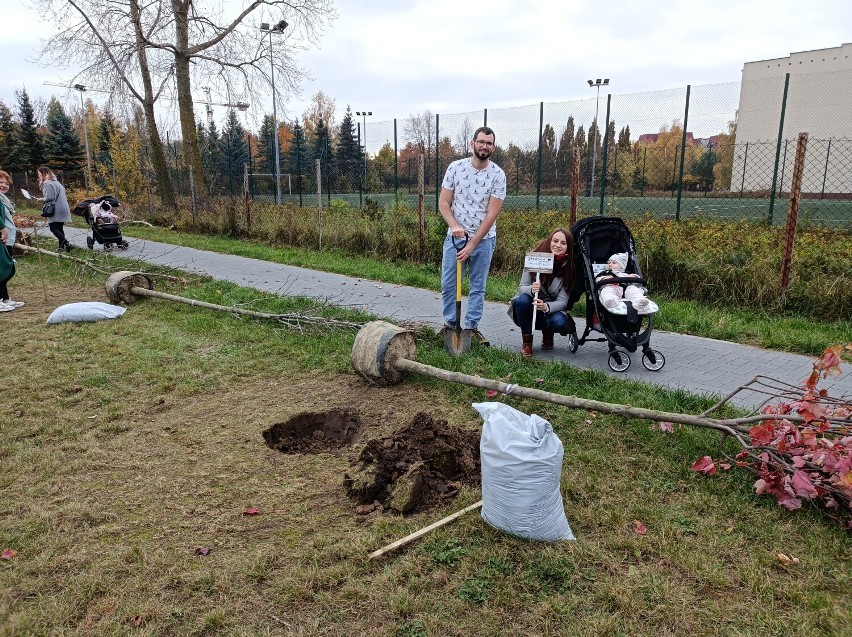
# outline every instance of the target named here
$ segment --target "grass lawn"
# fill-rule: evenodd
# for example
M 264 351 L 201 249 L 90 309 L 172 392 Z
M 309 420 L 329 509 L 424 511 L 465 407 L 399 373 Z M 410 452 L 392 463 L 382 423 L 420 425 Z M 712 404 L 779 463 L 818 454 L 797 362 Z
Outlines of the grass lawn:
M 850 536 L 832 519 L 813 509 L 790 512 L 753 493 L 754 476 L 737 469 L 707 479 L 688 468 L 697 456 L 719 453 L 720 438 L 709 431 L 684 428 L 667 435 L 647 422 L 591 413 L 511 397 L 493 398 L 549 419 L 566 448 L 560 488 L 576 541 L 548 544 L 520 540 L 492 529 L 474 512 L 379 561 L 367 560 L 368 553 L 481 499 L 479 487 L 461 484 L 459 495 L 435 509 L 404 516 L 386 511 L 357 515 L 342 478 L 365 440 L 391 435 L 422 411 L 453 426 L 478 431 L 482 423 L 470 403 L 488 400 L 483 391 L 414 376 L 390 388 L 369 388 L 349 368 L 353 331 L 297 332 L 283 326 L 151 299 L 131 305 L 121 319 L 91 324 L 44 325 L 49 311 L 63 302 L 104 299 L 103 278 L 70 263 L 22 256 L 11 292 L 29 303 L 0 317 L 6 342 L 5 402 L 0 427 L 0 549 L 16 553 L 0 562 L 0 636 L 58 635 L 255 635 L 394 636 L 545 635 L 835 636 L 852 634 Z M 477 346 L 461 360 L 448 358 L 437 335 L 418 334 L 418 361 L 584 398 L 696 414 L 710 405 L 695 397 Z M 364 439 L 353 447 L 286 455 L 265 445 L 263 431 L 302 412 L 321 413 L 343 406 L 357 411 L 364 426 Z M 323 311 L 358 321 L 366 317 L 193 277 L 182 284 L 160 279 L 157 289 L 223 305 L 242 304 L 268 312 Z M 799 559 L 794 565 L 779 560 L 779 552 Z

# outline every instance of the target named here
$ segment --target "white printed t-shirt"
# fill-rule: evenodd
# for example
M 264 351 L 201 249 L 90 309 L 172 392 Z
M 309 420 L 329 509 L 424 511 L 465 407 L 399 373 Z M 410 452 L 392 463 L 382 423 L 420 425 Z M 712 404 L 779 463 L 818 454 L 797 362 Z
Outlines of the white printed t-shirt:
M 442 183 L 442 188 L 454 191 L 451 209 L 454 217 L 461 227 L 470 235 L 474 234 L 486 217 L 489 201 L 492 196 L 505 201 L 507 182 L 505 172 L 491 160 L 483 170 L 474 169 L 470 157 L 450 163 Z M 496 237 L 496 221 L 485 237 Z

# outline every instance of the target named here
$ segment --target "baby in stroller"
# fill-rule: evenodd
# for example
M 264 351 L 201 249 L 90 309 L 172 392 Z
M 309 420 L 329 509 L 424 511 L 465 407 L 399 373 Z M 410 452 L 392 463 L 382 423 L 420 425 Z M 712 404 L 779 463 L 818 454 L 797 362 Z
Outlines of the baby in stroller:
M 94 249 L 95 242 L 102 244 L 104 251 L 111 252 L 115 246 L 124 251 L 130 246 L 122 236 L 115 209 L 121 204 L 114 196 L 106 195 L 97 198 L 82 200 L 74 206 L 72 212 L 83 217 L 92 230 L 91 236 L 87 237 L 87 245 L 90 250 Z
M 636 254 L 635 242 L 629 229 L 622 219 L 615 217 L 593 216 L 579 220 L 572 228 L 575 246 L 575 268 L 577 275 L 573 289 L 569 294 L 569 307 L 585 296 L 586 322 L 584 331 L 570 351 L 590 341 L 607 342 L 609 353 L 607 362 L 611 371 L 624 372 L 631 366 L 630 354 L 641 348 L 643 366 L 650 371 L 658 371 L 665 365 L 665 358 L 662 353 L 650 347 L 655 313 L 659 311 L 658 305 L 646 297 L 645 282 Z M 603 334 L 600 338 L 591 337 L 593 332 Z
M 638 312 L 643 313 L 650 311 L 657 311 L 657 307 L 646 297 L 646 289 L 637 283 L 613 283 L 600 286 L 599 295 L 600 300 L 609 311 L 618 314 L 626 314 L 625 300 L 630 301 L 632 305 Z M 628 254 L 624 252 L 611 255 L 607 261 L 607 268 L 596 275 L 595 280 L 601 282 L 612 279 L 625 278 L 640 278 L 638 274 L 625 272 L 628 262 Z
M 108 199 L 104 199 L 99 203 L 93 203 L 89 204 L 90 212 L 93 225 L 114 224 L 118 224 L 118 217 L 113 211 L 113 207 Z

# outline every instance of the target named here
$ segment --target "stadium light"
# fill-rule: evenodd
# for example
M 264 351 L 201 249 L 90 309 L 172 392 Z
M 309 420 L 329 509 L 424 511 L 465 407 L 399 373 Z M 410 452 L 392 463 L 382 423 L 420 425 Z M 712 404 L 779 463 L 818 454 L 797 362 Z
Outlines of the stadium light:
M 356 111 L 356 115 L 362 117 L 363 123 L 364 152 L 364 188 L 367 189 L 367 147 L 366 124 L 366 116 L 372 116 L 372 111 Z
M 80 92 L 85 144 L 86 156 L 86 160 L 85 183 L 87 197 L 89 194 L 90 175 L 91 169 L 90 151 L 87 128 L 87 120 L 83 94 L 86 90 L 86 86 L 82 84 L 76 84 L 72 87 Z
M 289 24 L 283 19 L 275 25 L 271 27 L 267 22 L 260 25 L 260 30 L 269 33 L 269 50 L 271 69 L 271 78 L 273 109 L 273 137 L 274 141 L 276 196 L 275 201 L 278 205 L 281 201 L 280 164 L 277 122 L 276 97 L 274 74 L 274 65 L 272 45 L 272 32 L 282 34 Z
M 609 78 L 603 79 L 598 78 L 593 82 L 591 79 L 587 80 L 589 86 L 597 89 L 596 108 L 594 123 L 595 125 L 595 136 L 593 152 L 593 161 L 591 166 L 590 189 L 590 196 L 594 196 L 594 179 L 596 163 L 596 155 L 599 133 L 598 118 L 599 102 L 600 86 L 609 86 Z

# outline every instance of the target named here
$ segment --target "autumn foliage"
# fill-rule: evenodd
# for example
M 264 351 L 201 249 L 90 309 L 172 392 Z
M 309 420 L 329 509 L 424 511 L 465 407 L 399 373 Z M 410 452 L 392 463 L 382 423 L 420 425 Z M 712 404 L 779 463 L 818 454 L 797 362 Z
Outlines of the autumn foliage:
M 799 509 L 805 501 L 811 501 L 840 519 L 847 530 L 852 530 L 852 403 L 849 398 L 831 399 L 825 390 L 818 387 L 820 381 L 831 376 L 839 376 L 843 348 L 837 345 L 827 349 L 814 363 L 812 372 L 802 385 L 799 395 L 786 394 L 778 401 L 764 406 L 759 413 L 767 417 L 753 427 L 739 440 L 743 448 L 733 459 L 736 466 L 751 468 L 756 474 L 755 493 L 775 496 L 778 504 L 790 510 Z M 717 464 L 708 455 L 693 462 L 692 470 L 707 475 L 716 474 Z M 732 464 L 722 463 L 717 466 L 726 470 Z M 852 351 L 852 345 L 846 345 L 847 351 Z

